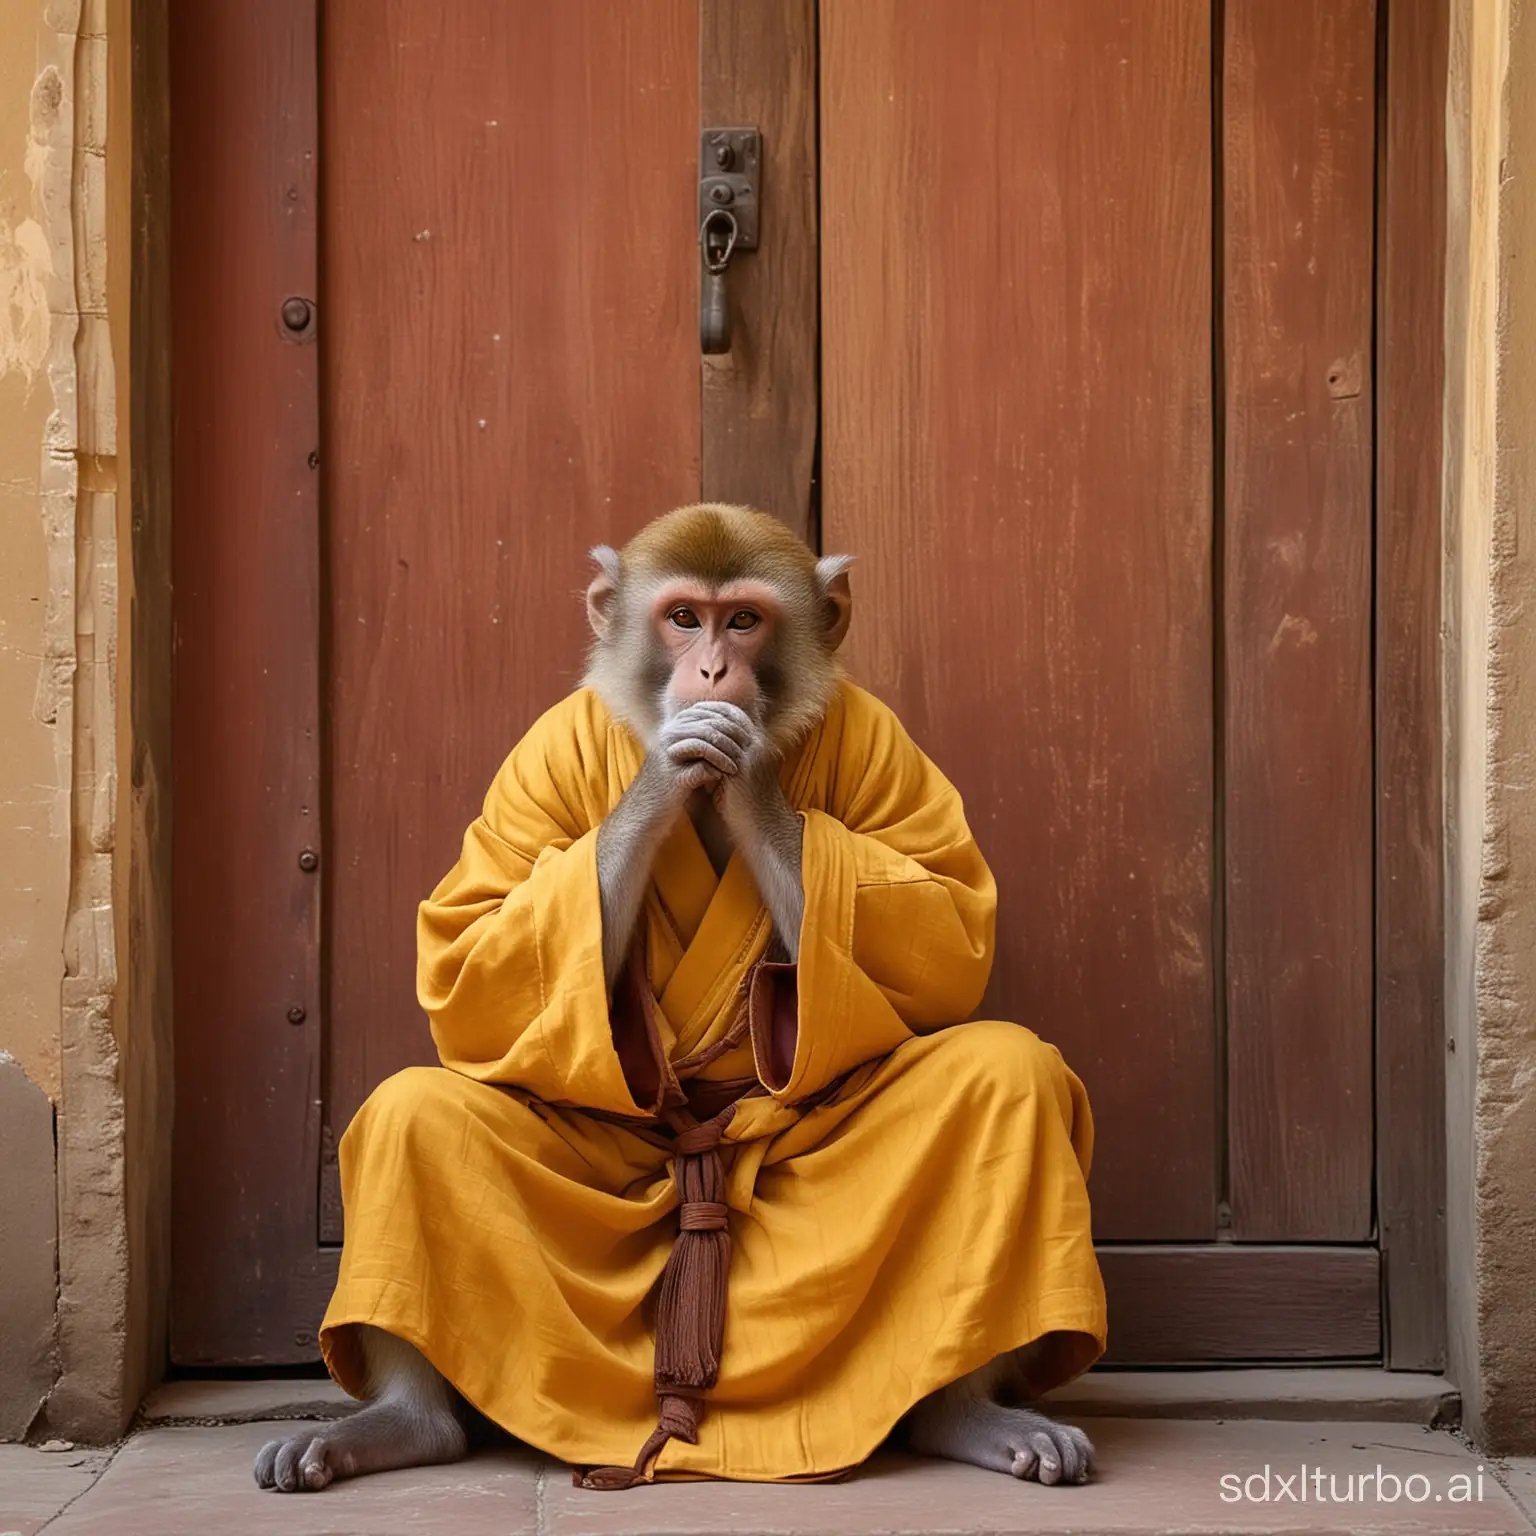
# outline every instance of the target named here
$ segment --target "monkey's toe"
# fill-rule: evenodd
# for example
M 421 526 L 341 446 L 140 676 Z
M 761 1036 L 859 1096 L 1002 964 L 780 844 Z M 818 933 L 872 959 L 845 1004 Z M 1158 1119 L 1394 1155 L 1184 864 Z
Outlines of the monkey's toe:
M 275 1483 L 275 1464 L 278 1452 L 284 1442 L 275 1439 L 264 1444 L 258 1452 L 254 1463 L 253 1474 L 259 1488 L 272 1488 Z
M 1087 1482 L 1094 1468 L 1094 1449 L 1091 1441 L 1081 1429 L 1069 1425 L 1058 1427 L 1058 1433 L 1065 1434 L 1067 1449 L 1065 1468 L 1068 1481 L 1079 1484 Z
M 287 1493 L 319 1490 L 328 1485 L 333 1477 L 327 1463 L 327 1447 L 324 1439 L 311 1433 L 303 1433 L 273 1444 L 276 1453 L 271 1464 L 271 1482 L 261 1485 L 275 1487 L 277 1491 Z M 258 1482 L 261 1482 L 260 1469 L 262 1459 L 271 1447 L 265 1447 L 258 1459 Z
M 1087 1436 L 1073 1425 L 1052 1425 L 1031 1430 L 1014 1449 L 1011 1475 L 1024 1480 L 1031 1480 L 1049 1486 L 1061 1483 L 1080 1484 L 1087 1482 L 1093 1463 L 1093 1448 Z
M 300 1462 L 299 1472 L 304 1488 L 310 1491 L 320 1491 L 332 1482 L 335 1474 L 331 1465 L 326 1441 L 318 1438 L 313 1441 Z

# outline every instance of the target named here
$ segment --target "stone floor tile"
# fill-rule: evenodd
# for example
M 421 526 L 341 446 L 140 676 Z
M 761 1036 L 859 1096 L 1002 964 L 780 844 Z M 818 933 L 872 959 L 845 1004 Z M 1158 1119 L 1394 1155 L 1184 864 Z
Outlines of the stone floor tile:
M 49 1520 L 88 1489 L 112 1457 L 110 1452 L 86 1450 L 46 1452 L 21 1444 L 0 1444 L 0 1536 L 33 1536 Z
M 884 1455 L 867 1470 L 841 1484 L 786 1487 L 733 1484 L 663 1484 L 625 1494 L 590 1493 L 551 1477 L 544 1496 L 545 1529 L 553 1536 L 679 1536 L 721 1532 L 890 1536 L 985 1531 L 991 1533 L 1249 1533 L 1310 1532 L 1362 1536 L 1390 1533 L 1455 1536 L 1465 1533 L 1529 1533 L 1530 1527 L 1489 1472 L 1483 1474 L 1480 1500 L 1458 1505 L 1447 1500 L 1451 1475 L 1462 1473 L 1476 1494 L 1478 1461 L 1452 1436 L 1402 1424 L 1241 1422 L 1097 1419 L 1089 1424 L 1100 1453 L 1100 1476 L 1087 1487 L 1042 1488 L 969 1467 Z M 1348 1474 L 1427 1478 L 1425 1501 L 1323 1503 L 1285 1499 L 1277 1479 L 1298 1476 L 1303 1466 L 1322 1469 L 1325 1495 L 1330 1471 L 1342 1496 Z M 1266 1464 L 1270 1470 L 1268 1501 L 1222 1500 L 1222 1477 L 1255 1478 L 1251 1491 L 1259 1496 Z
M 1536 1526 L 1536 1457 L 1512 1458 L 1504 1466 L 1505 1481 L 1516 1502 L 1532 1522 Z
M 565 1474 L 525 1448 L 498 1449 L 453 1465 L 381 1474 L 337 1485 L 318 1494 L 285 1495 L 257 1488 L 250 1472 L 255 1453 L 266 1440 L 291 1430 L 292 1424 L 258 1423 L 216 1427 L 161 1427 L 140 1431 L 122 1447 L 103 1476 L 48 1529 L 45 1536 L 427 1536 L 518 1536 L 538 1530 L 537 1508 L 545 1481 Z
M 1491 1472 L 1453 1436 L 1402 1424 L 1097 1418 L 1088 1424 L 1100 1447 L 1100 1474 L 1087 1488 L 1045 1489 L 967 1467 L 884 1454 L 845 1483 L 823 1485 L 664 1484 L 618 1495 L 572 1489 L 567 1469 L 519 1447 L 486 1452 L 460 1464 L 363 1478 L 313 1495 L 281 1495 L 256 1489 L 249 1468 L 258 1446 L 293 1424 L 149 1428 L 131 1438 L 92 1485 L 89 1468 L 35 1469 L 41 1453 L 14 1448 L 0 1460 L 0 1490 L 19 1511 L 0 1527 L 33 1534 L 60 1503 L 71 1500 L 43 1536 L 524 1536 L 693 1536 L 726 1531 L 791 1536 L 900 1536 L 904 1533 L 1071 1532 L 1124 1536 L 1172 1530 L 1189 1533 L 1348 1533 L 1352 1536 L 1489 1536 L 1533 1531 Z M 1329 1492 L 1369 1475 L 1368 1498 L 1329 1503 Z M 1536 1466 L 1516 1464 L 1505 1475 L 1536 1495 Z M 1402 1482 L 1396 1499 L 1377 1497 L 1377 1469 Z M 1447 1497 L 1458 1474 L 1477 1499 L 1460 1504 Z M 1249 1478 L 1252 1497 L 1222 1498 L 1224 1477 L 1230 1494 Z M 1308 1497 L 1300 1499 L 1301 1469 L 1308 1469 Z M 1322 1469 L 1322 1503 L 1310 1470 Z

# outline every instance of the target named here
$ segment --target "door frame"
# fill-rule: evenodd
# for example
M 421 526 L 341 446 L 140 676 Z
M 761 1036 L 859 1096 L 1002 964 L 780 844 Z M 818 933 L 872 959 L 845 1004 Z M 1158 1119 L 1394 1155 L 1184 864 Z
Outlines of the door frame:
M 271 848 L 274 802 L 294 847 L 241 866 L 225 915 L 229 943 L 169 954 L 175 981 L 176 1124 L 173 1157 L 172 1359 L 180 1365 L 306 1363 L 319 1357 L 315 1330 L 334 1282 L 337 1249 L 319 1245 L 322 1058 L 320 712 L 321 509 L 315 473 L 321 431 L 315 320 L 287 324 L 283 299 L 316 297 L 319 147 L 318 0 L 265 0 L 256 26 L 242 10 L 173 0 L 170 10 L 172 253 L 172 354 L 178 427 L 172 467 L 180 596 L 174 612 L 178 654 L 216 666 L 229 611 L 197 602 L 198 558 L 213 558 L 198 511 L 208 506 L 276 541 L 263 605 L 240 618 L 246 643 L 271 664 L 245 679 L 241 727 L 270 767 L 273 801 L 232 807 L 195 733 L 173 721 L 177 873 L 170 929 L 146 941 L 163 948 L 207 921 L 208 895 L 186 879 L 212 848 Z M 1380 1326 L 1385 1364 L 1398 1369 L 1442 1369 L 1446 1327 L 1441 640 L 1441 493 L 1447 13 L 1427 0 L 1379 0 L 1374 601 L 1376 1202 L 1381 1282 L 1348 1264 L 1322 1306 L 1350 1310 L 1357 1338 Z M 701 122 L 756 121 L 766 128 L 768 195 L 795 214 L 773 221 L 784 243 L 745 269 L 735 300 L 751 311 L 789 316 L 770 355 L 704 363 L 704 420 L 744 419 L 743 400 L 779 402 L 753 415 L 760 436 L 732 464 L 784 465 L 786 504 L 805 507 L 805 532 L 815 539 L 816 228 L 815 0 L 700 0 L 705 79 L 732 79 L 740 88 L 701 91 Z M 1191 1250 L 1118 1244 L 1104 1251 L 1119 1337 L 1154 1341 L 1162 1322 L 1139 1306 L 1148 1263 L 1188 1266 L 1184 1307 L 1206 1315 L 1222 1289 L 1223 1244 Z M 260 376 L 258 473 L 235 481 L 197 429 L 203 390 L 233 340 Z M 1212 1358 L 1262 1358 L 1278 1306 L 1306 1334 L 1318 1309 L 1281 1280 L 1257 1286 L 1225 1318 Z M 261 1022 L 236 1077 L 211 1045 L 225 1026 L 216 1002 L 235 985 Z M 705 495 L 743 497 L 730 465 L 705 455 Z M 207 1156 L 233 1121 L 243 1158 L 235 1168 Z M 1328 1332 L 1311 1357 L 1358 1354 Z M 284 913 L 281 930 L 243 923 L 255 911 Z M 258 331 L 240 331 L 242 306 L 261 315 Z M 230 1273 L 251 1277 L 239 1295 L 218 1282 Z M 145 590 L 142 602 L 171 605 L 170 591 Z M 1274 1248 L 1277 1275 L 1297 1249 Z M 233 1187 L 248 1191 L 239 1210 L 226 1197 Z M 237 114 L 244 134 L 216 131 Z
M 1378 52 L 1375 571 L 1375 786 L 1376 1212 L 1383 1273 L 1384 1358 L 1391 1368 L 1439 1371 L 1446 1362 L 1447 1307 L 1444 971 L 1444 837 L 1441 603 L 1443 574 L 1442 491 L 1446 205 L 1446 117 L 1450 8 L 1433 0 L 1382 0 Z

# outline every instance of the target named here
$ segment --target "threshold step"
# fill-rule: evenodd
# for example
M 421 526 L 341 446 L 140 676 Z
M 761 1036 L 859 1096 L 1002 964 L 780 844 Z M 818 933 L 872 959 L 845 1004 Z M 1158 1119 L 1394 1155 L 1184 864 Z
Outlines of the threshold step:
M 1269 1367 L 1202 1370 L 1096 1370 L 1048 1396 L 1047 1405 L 1062 1416 L 1142 1418 L 1404 1423 L 1436 1428 L 1457 1427 L 1461 1417 L 1460 1393 L 1443 1375 L 1394 1371 L 1370 1367 Z M 278 1379 L 170 1381 L 155 1391 L 143 1406 L 141 1421 L 146 1424 L 237 1424 L 271 1420 L 322 1420 L 342 1416 L 360 1406 L 329 1380 Z
M 1196 1419 L 1257 1419 L 1295 1421 L 1366 1421 L 1416 1424 L 1437 1428 L 1458 1427 L 1461 1416 L 1460 1393 L 1443 1375 L 1392 1371 L 1376 1367 L 1256 1367 L 1201 1370 L 1095 1370 L 1047 1396 L 1046 1403 L 1062 1415 Z

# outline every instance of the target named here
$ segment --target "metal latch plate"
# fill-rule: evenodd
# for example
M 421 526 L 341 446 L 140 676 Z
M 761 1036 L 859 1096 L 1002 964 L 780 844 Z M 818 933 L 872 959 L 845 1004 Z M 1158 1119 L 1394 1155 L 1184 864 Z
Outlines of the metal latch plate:
M 734 246 L 737 251 L 756 249 L 758 244 L 761 141 L 759 130 L 751 127 L 711 127 L 702 131 L 700 153 L 699 220 L 701 227 L 709 213 L 722 209 L 729 211 L 735 218 L 737 229 Z

